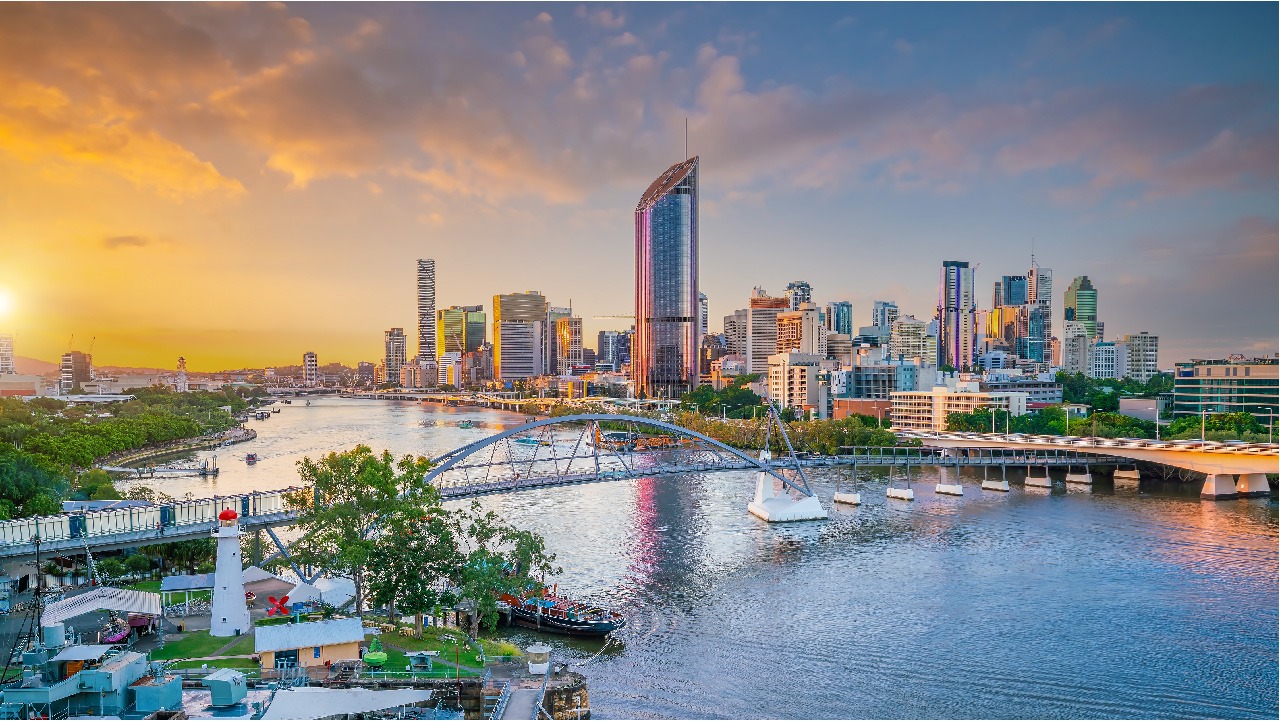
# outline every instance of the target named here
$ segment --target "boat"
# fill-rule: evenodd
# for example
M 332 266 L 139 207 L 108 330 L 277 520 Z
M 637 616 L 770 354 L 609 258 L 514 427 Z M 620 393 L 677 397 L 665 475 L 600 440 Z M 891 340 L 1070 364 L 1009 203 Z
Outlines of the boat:
M 310 400 L 306 400 L 305 403 L 306 406 L 310 406 L 311 404 Z
M 474 422 L 467 420 L 462 420 L 457 423 L 457 427 L 464 429 L 469 429 L 475 426 Z
M 515 439 L 514 443 L 526 446 L 551 446 L 550 442 L 530 437 L 522 437 Z
M 272 413 L 280 413 L 281 411 L 281 409 L 277 407 L 272 409 Z
M 245 458 L 246 463 L 251 464 L 256 464 L 258 457 L 256 453 L 248 453 Z
M 281 401 L 285 404 L 291 404 L 292 402 L 292 401 L 288 399 L 284 399 Z
M 499 611 L 509 622 L 518 626 L 567 635 L 599 637 L 625 627 L 625 618 L 621 613 L 586 602 L 581 602 L 557 595 L 555 589 L 545 590 L 541 595 L 521 598 L 505 593 L 499 594 Z

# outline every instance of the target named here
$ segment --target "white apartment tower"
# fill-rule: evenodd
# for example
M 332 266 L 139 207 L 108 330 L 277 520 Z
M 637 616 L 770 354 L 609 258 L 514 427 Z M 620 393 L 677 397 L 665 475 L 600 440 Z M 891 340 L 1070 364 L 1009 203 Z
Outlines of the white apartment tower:
M 315 387 L 318 383 L 318 367 L 317 356 L 315 352 L 306 352 L 303 356 L 303 382 L 306 387 Z
M 417 264 L 417 296 L 419 347 L 418 354 L 420 359 L 434 361 L 436 357 L 436 298 L 435 265 L 434 259 L 418 259 Z

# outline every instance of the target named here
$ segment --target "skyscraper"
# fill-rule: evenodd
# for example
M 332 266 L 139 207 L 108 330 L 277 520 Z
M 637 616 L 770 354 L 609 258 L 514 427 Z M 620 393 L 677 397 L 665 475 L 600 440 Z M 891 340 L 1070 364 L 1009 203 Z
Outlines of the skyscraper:
M 546 298 L 536 290 L 522 293 L 495 295 L 493 299 L 493 355 L 494 371 L 497 378 L 505 380 L 540 375 L 542 371 L 545 344 L 542 333 L 547 321 L 548 307 Z M 519 341 L 521 358 L 508 363 L 503 359 L 504 332 L 517 333 L 520 337 Z M 525 347 L 529 341 L 526 337 L 528 329 L 513 329 L 515 323 L 536 324 L 538 334 L 534 341 L 538 346 L 532 353 Z M 517 375 L 503 376 L 504 368 Z
M 825 321 L 827 330 L 832 333 L 842 334 L 852 336 L 852 303 L 845 301 L 837 301 L 827 303 Z
M 873 304 L 872 315 L 872 326 L 891 328 L 899 316 L 899 309 L 895 302 L 879 300 L 875 300 Z M 838 330 L 834 332 L 848 333 L 851 331 L 845 330 Z M 851 304 L 847 304 L 851 308 Z
M 417 299 L 418 321 L 418 354 L 420 359 L 434 361 L 436 357 L 436 349 L 437 337 L 436 328 L 435 263 L 434 259 L 418 259 L 417 264 Z
M 1064 296 L 1064 320 L 1068 322 L 1081 323 L 1088 337 L 1091 341 L 1099 336 L 1097 318 L 1097 293 L 1088 276 L 1077 276 L 1069 286 Z
M 407 356 L 406 337 L 402 328 L 397 327 L 384 331 L 384 358 L 385 378 L 398 382 L 400 376 L 400 369 L 406 362 Z
M 938 365 L 948 365 L 958 369 L 965 369 L 972 365 L 974 336 L 974 279 L 973 270 L 966 261 L 944 261 L 941 271 L 938 307 Z
M 556 372 L 560 375 L 570 375 L 574 366 L 583 365 L 583 352 L 582 321 L 581 317 L 565 317 L 557 319 L 555 331 L 557 367 Z
M 788 301 L 788 306 L 789 310 L 794 311 L 799 309 L 801 303 L 807 303 L 812 302 L 812 291 L 811 286 L 807 281 L 797 280 L 789 283 L 784 294 Z
M 303 356 L 303 384 L 308 387 L 315 387 L 318 383 L 318 364 L 316 352 L 306 352 Z
M 484 343 L 487 319 L 482 305 L 455 306 L 437 311 L 436 334 L 436 345 L 437 357 L 449 352 L 467 353 L 475 351 Z
M 558 339 L 558 321 L 572 316 L 572 309 L 568 307 L 560 307 L 548 306 L 546 319 L 542 327 L 543 336 L 542 340 L 543 346 L 541 354 L 543 364 L 539 374 L 552 375 L 559 374 L 560 363 Z
M 635 210 L 635 299 L 636 331 L 632 349 L 631 372 L 637 395 L 648 397 L 677 397 L 697 386 L 700 321 L 698 278 L 698 156 L 672 166 L 656 179 L 643 194 Z
M 700 318 L 700 323 L 699 328 L 700 336 L 705 336 L 709 334 L 709 311 L 708 298 L 705 293 L 698 293 L 699 300 Z
M 769 297 L 763 289 L 757 288 L 749 300 L 749 306 L 745 313 L 745 341 L 743 353 L 746 357 L 749 373 L 768 374 L 769 357 L 777 352 L 777 344 L 778 314 L 788 311 L 788 298 Z
M 60 390 L 63 395 L 79 389 L 82 384 L 94 379 L 94 374 L 91 355 L 77 351 L 71 351 L 62 355 L 60 373 Z
M 1027 302 L 1030 306 L 1027 351 L 1024 357 L 1043 363 L 1051 362 L 1051 340 L 1053 336 L 1052 315 L 1052 270 L 1038 266 L 1033 255 L 1030 269 L 1027 273 Z

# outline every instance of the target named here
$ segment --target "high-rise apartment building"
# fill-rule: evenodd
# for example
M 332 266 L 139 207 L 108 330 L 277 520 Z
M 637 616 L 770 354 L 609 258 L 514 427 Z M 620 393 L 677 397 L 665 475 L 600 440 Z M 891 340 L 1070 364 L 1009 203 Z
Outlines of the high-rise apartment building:
M 873 304 L 872 313 L 872 326 L 891 328 L 899 316 L 899 309 L 896 302 L 891 301 L 875 300 Z
M 693 389 L 699 382 L 700 311 L 698 282 L 699 262 L 698 160 L 697 156 L 672 166 L 655 180 L 643 194 L 635 210 L 635 305 L 636 325 L 630 370 L 637 396 L 675 398 Z
M 437 311 L 436 330 L 436 351 L 438 356 L 448 352 L 468 353 L 477 350 L 485 341 L 487 318 L 481 305 L 472 306 L 455 306 Z
M 853 333 L 852 318 L 852 303 L 845 301 L 835 301 L 827 303 L 824 324 L 829 333 L 843 334 L 852 337 Z
M 974 355 L 974 315 L 975 311 L 973 270 L 967 261 L 945 261 L 941 269 L 938 304 L 937 309 L 939 322 L 937 363 L 967 370 L 972 364 Z
M 994 284 L 993 301 L 993 307 L 1008 306 L 1020 306 L 1028 303 L 1028 278 L 1024 276 L 1010 276 L 1006 275 Z
M 545 297 L 536 291 L 493 296 L 493 359 L 495 375 L 500 381 L 541 375 L 543 371 L 545 341 L 542 335 L 548 315 L 548 305 Z M 526 375 L 502 376 L 504 367 L 510 372 L 526 373 L 528 369 L 526 364 L 531 358 L 525 357 L 527 351 L 523 348 L 528 329 L 513 331 L 520 334 L 521 358 L 510 363 L 504 362 L 503 357 L 505 340 L 503 334 L 516 323 L 537 324 L 538 335 L 535 341 L 539 347 L 531 357 L 538 363 Z
M 1094 343 L 1091 356 L 1089 377 L 1096 379 L 1121 379 L 1129 375 L 1127 365 L 1129 356 L 1125 342 L 1106 342 L 1100 341 Z
M 1092 353 L 1094 340 L 1083 323 L 1071 320 L 1067 320 L 1064 325 L 1063 349 L 1062 354 L 1062 370 L 1069 374 L 1089 374 L 1092 367 Z
M 303 384 L 308 387 L 315 387 L 318 383 L 318 364 L 316 352 L 306 352 L 303 356 Z
M 357 381 L 361 383 L 370 383 L 374 382 L 374 376 L 375 364 L 367 361 L 360 361 L 357 363 L 356 376 Z
M 62 355 L 60 371 L 60 393 L 66 394 L 79 389 L 82 383 L 86 383 L 94 379 L 91 355 L 77 351 L 71 351 Z
M 777 328 L 776 353 L 797 352 L 803 354 L 815 355 L 825 358 L 827 354 L 827 331 L 821 320 L 819 311 L 813 303 L 803 301 L 797 310 L 780 312 L 777 316 Z
M 727 355 L 746 355 L 746 344 L 748 320 L 748 310 L 742 309 L 734 312 L 734 314 L 725 316 L 723 320 L 726 352 Z
M 909 315 L 900 317 L 893 324 L 888 348 L 890 359 L 903 359 L 920 358 L 924 365 L 936 366 L 938 362 L 937 355 L 937 338 L 929 333 L 927 323 Z
M 788 308 L 793 311 L 799 309 L 802 303 L 812 303 L 812 291 L 811 286 L 807 281 L 797 280 L 789 283 L 785 291 L 784 296 L 788 302 Z
M 1098 316 L 1097 293 L 1088 276 L 1077 276 L 1069 286 L 1064 296 L 1064 321 L 1069 322 L 1076 322 L 1081 324 L 1090 339 L 1101 339 L 1098 324 Z
M 406 364 L 407 356 L 407 348 L 406 337 L 402 328 L 392 328 L 384 332 L 384 362 L 385 376 L 389 381 L 398 382 L 400 378 L 400 369 Z
M 708 298 L 705 293 L 699 292 L 700 325 L 700 336 L 706 337 L 709 333 L 709 303 Z
M 418 354 L 420 358 L 434 360 L 436 356 L 437 333 L 436 328 L 436 312 L 435 263 L 434 259 L 418 259 L 417 264 L 417 299 L 418 321 Z
M 598 332 L 597 341 L 597 363 L 609 363 L 615 371 L 620 369 L 628 361 L 630 354 L 630 333 L 609 330 Z
M 562 375 L 570 375 L 574 366 L 579 366 L 583 364 L 582 318 L 578 317 L 565 317 L 557 319 L 555 333 L 556 342 L 557 374 Z
M 1126 365 L 1127 377 L 1145 383 L 1153 376 L 1159 373 L 1158 360 L 1158 336 L 1149 333 L 1144 331 L 1137 334 L 1126 334 L 1122 339 L 1126 354 Z
M 767 385 L 769 397 L 782 408 L 791 408 L 803 416 L 823 419 L 827 418 L 828 388 L 820 379 L 823 356 L 791 352 L 781 352 L 770 356 L 766 369 Z
M 7 374 L 16 374 L 16 369 L 14 358 L 14 349 L 13 336 L 10 334 L 0 334 L 0 375 Z
M 746 311 L 746 336 L 743 355 L 747 358 L 748 372 L 764 374 L 768 372 L 769 357 L 777 353 L 777 316 L 788 309 L 789 301 L 785 298 L 776 298 L 760 294 L 764 291 L 758 288 L 749 300 L 749 307 Z

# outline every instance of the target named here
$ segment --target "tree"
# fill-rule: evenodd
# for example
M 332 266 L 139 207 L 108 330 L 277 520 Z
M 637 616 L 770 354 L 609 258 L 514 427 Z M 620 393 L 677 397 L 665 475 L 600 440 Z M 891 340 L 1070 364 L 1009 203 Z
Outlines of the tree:
M 124 562 L 124 566 L 127 571 L 135 576 L 139 576 L 148 572 L 151 570 L 151 562 L 149 558 L 144 555 L 136 553 L 127 557 Z
M 370 596 L 374 605 L 387 606 L 389 620 L 398 616 L 397 611 L 415 614 L 417 631 L 421 634 L 422 615 L 434 612 L 440 605 L 452 605 L 456 600 L 452 594 L 439 591 L 441 582 L 451 577 L 463 561 L 452 525 L 445 510 L 437 506 L 426 510 L 424 515 L 403 512 L 383 521 L 383 529 L 378 536 L 368 567 Z
M 122 577 L 126 572 L 126 567 L 120 560 L 114 557 L 108 557 L 97 562 L 96 566 L 99 573 L 106 580 L 110 580 Z
M 297 463 L 301 481 L 307 488 L 287 496 L 289 506 L 300 514 L 295 528 L 301 533 L 289 551 L 295 561 L 349 575 L 355 584 L 355 612 L 363 612 L 366 587 L 366 569 L 378 546 L 377 536 L 372 533 L 400 514 L 439 506 L 439 494 L 424 480 L 430 465 L 428 459 L 405 456 L 397 462 L 388 450 L 377 456 L 368 446 L 361 445 L 350 451 L 328 454 L 316 462 L 307 457 Z
M 455 531 L 469 547 L 464 563 L 457 568 L 454 579 L 459 597 L 471 605 L 469 636 L 474 639 L 478 636 L 481 625 L 490 629 L 495 628 L 498 620 L 498 595 L 504 593 L 518 597 L 541 594 L 545 576 L 559 574 L 562 570 L 554 565 L 555 555 L 546 553 L 544 540 L 537 534 L 516 529 L 506 524 L 492 511 L 485 511 L 477 501 L 469 509 L 454 514 Z

